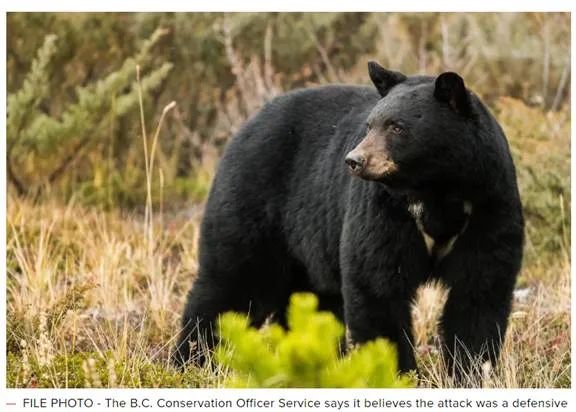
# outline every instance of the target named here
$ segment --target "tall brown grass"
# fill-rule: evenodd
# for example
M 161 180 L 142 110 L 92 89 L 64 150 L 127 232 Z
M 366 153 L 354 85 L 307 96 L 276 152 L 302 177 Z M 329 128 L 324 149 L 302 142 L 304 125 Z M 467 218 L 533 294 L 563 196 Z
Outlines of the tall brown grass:
M 122 387 L 145 386 L 217 386 L 223 378 L 207 370 L 193 370 L 181 376 L 167 362 L 177 331 L 186 293 L 197 269 L 197 243 L 199 214 L 166 215 L 163 227 L 155 220 L 157 236 L 153 240 L 152 254 L 148 253 L 147 234 L 141 216 L 87 209 L 72 202 L 65 206 L 55 203 L 37 205 L 26 199 L 10 198 L 8 210 L 9 232 L 8 255 L 8 350 L 15 355 L 10 364 L 8 380 L 11 386 L 44 386 L 55 387 L 96 385 L 95 376 L 99 377 L 101 385 Z M 500 364 L 496 369 L 487 371 L 486 385 L 493 387 L 565 387 L 570 385 L 570 265 L 567 256 L 554 267 L 536 267 L 526 269 L 538 272 L 539 282 L 530 286 L 527 295 L 516 299 Z M 414 308 L 416 345 L 422 377 L 420 383 L 423 387 L 449 387 L 453 385 L 438 360 L 437 322 L 443 300 L 443 288 L 430 286 L 421 290 Z M 80 353 L 82 371 L 64 369 L 74 367 Z M 142 368 L 153 368 L 154 372 L 142 378 Z M 110 380 L 109 368 L 115 371 L 114 380 Z

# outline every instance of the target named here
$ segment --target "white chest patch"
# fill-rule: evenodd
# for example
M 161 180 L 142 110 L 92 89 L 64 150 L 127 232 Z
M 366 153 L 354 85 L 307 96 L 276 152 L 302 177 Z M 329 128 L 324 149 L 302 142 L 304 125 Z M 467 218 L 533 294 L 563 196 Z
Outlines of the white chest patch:
M 448 240 L 442 243 L 437 243 L 434 238 L 429 235 L 425 230 L 423 225 L 422 218 L 424 210 L 424 206 L 422 202 L 417 202 L 409 205 L 408 209 L 411 214 L 412 215 L 425 243 L 428 253 L 438 261 L 444 258 L 451 252 L 458 237 L 465 231 L 468 224 L 468 218 L 462 228 L 459 232 Z M 472 213 L 472 204 L 468 201 L 463 202 L 463 213 L 469 218 Z

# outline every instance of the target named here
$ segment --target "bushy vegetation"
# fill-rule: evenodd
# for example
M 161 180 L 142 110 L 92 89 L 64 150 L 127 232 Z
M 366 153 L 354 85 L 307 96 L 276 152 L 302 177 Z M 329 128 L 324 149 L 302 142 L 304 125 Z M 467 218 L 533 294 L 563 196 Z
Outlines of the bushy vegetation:
M 46 193 L 66 200 L 73 196 L 87 204 L 134 208 L 142 205 L 146 196 L 138 111 L 134 87 L 136 62 L 141 65 L 146 96 L 144 110 L 146 119 L 156 119 L 169 101 L 178 103 L 160 135 L 157 158 L 159 170 L 154 176 L 155 186 L 163 185 L 163 199 L 156 195 L 153 200 L 177 208 L 189 200 L 201 201 L 206 193 L 213 167 L 226 140 L 263 103 L 285 90 L 331 82 L 367 83 L 366 62 L 372 58 L 391 68 L 410 73 L 437 73 L 443 70 L 459 71 L 474 90 L 491 101 L 500 96 L 509 96 L 539 108 L 556 111 L 568 101 L 570 71 L 569 46 L 570 14 L 506 13 L 449 13 L 236 13 L 119 13 L 8 13 L 7 59 L 9 102 L 8 156 L 10 188 L 26 194 Z
M 197 237 L 203 202 L 224 143 L 250 114 L 273 96 L 292 88 L 332 82 L 367 83 L 366 62 L 372 58 L 401 71 L 434 73 L 447 69 L 463 73 L 468 85 L 485 99 L 506 130 L 515 160 L 527 224 L 526 251 L 501 364 L 495 370 L 483 369 L 486 387 L 570 387 L 570 123 L 569 14 L 371 14 L 367 13 L 279 14 L 33 14 L 8 13 L 8 113 L 7 320 L 8 382 L 11 387 L 164 387 L 181 386 L 214 387 L 226 385 L 315 386 L 314 379 L 278 367 L 256 383 L 243 375 L 241 364 L 202 369 L 192 367 L 181 373 L 167 362 L 176 337 L 185 296 L 197 271 Z M 414 307 L 416 352 L 421 371 L 419 387 L 449 387 L 453 385 L 438 359 L 437 319 L 446 293 L 439 285 L 422 288 Z M 231 329 L 278 350 L 300 333 L 271 327 L 260 332 L 240 329 L 240 319 L 231 319 Z M 344 361 L 348 381 L 331 381 L 332 386 L 370 385 L 368 375 L 359 378 Z M 142 128 L 154 130 L 163 115 L 164 123 L 158 134 L 146 134 L 145 156 Z M 140 83 L 135 66 L 140 65 Z
M 523 102 L 506 97 L 496 100 L 494 107 L 497 116 L 502 123 L 509 141 L 516 166 L 526 221 L 526 231 L 527 239 L 525 251 L 526 255 L 525 264 L 529 264 L 539 262 L 546 265 L 568 256 L 570 252 L 570 207 L 571 203 L 570 184 L 570 111 L 544 112 L 537 108 L 527 106 Z
M 8 178 L 20 195 L 29 194 L 41 191 L 50 185 L 56 185 L 60 179 L 65 179 L 76 169 L 75 165 L 92 145 L 100 146 L 99 150 L 111 142 L 99 142 L 93 135 L 108 127 L 114 127 L 112 123 L 138 107 L 139 93 L 148 94 L 160 85 L 172 68 L 172 63 L 166 63 L 145 76 L 137 83 L 136 75 L 140 65 L 145 65 L 149 59 L 150 50 L 163 34 L 159 29 L 143 45 L 136 57 L 125 59 L 120 68 L 92 84 L 75 87 L 75 102 L 65 102 L 58 116 L 43 113 L 38 106 L 48 97 L 51 72 L 49 66 L 57 48 L 57 39 L 55 35 L 48 35 L 34 60 L 29 74 L 25 77 L 21 88 L 8 96 L 7 142 L 8 152 Z M 105 193 L 93 190 L 102 185 L 103 164 L 94 164 L 92 188 L 81 185 L 75 189 L 94 201 L 98 200 L 89 196 Z M 108 184 L 122 184 L 111 175 Z M 113 155 L 107 146 L 109 164 Z
M 344 333 L 344 328 L 331 312 L 317 312 L 318 300 L 313 294 L 294 294 L 291 298 L 288 314 L 288 331 L 276 324 L 270 324 L 260 331 L 250 327 L 245 315 L 233 313 L 224 314 L 219 321 L 220 336 L 223 340 L 216 353 L 216 360 L 232 370 L 225 383 L 228 387 L 323 387 L 356 388 L 369 387 L 402 388 L 414 386 L 415 381 L 407 376 L 398 376 L 397 367 L 397 355 L 395 347 L 384 339 L 378 339 L 353 349 L 343 358 L 340 353 L 340 346 Z

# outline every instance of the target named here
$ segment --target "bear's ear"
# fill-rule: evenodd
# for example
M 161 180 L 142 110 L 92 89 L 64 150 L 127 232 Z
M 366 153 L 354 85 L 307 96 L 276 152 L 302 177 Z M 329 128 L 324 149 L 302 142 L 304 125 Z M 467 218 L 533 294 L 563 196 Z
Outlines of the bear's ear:
M 370 77 L 376 88 L 381 96 L 384 97 L 392 87 L 406 80 L 406 76 L 398 72 L 387 70 L 374 61 L 370 61 L 368 64 L 368 68 Z
M 469 94 L 466 88 L 463 80 L 458 74 L 451 72 L 445 72 L 438 76 L 435 82 L 434 98 L 442 102 L 448 103 L 454 112 L 465 115 L 469 114 L 471 108 Z

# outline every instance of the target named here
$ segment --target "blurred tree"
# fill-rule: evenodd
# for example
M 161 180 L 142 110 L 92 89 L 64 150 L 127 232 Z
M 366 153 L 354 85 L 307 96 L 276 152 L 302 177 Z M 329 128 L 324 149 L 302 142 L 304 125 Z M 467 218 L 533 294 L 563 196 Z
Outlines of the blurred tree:
M 158 165 L 164 176 L 164 197 L 175 205 L 178 199 L 203 199 L 214 164 L 223 145 L 249 115 L 274 96 L 286 90 L 331 82 L 367 83 L 366 62 L 374 58 L 389 67 L 409 73 L 437 73 L 444 70 L 460 71 L 470 86 L 490 102 L 499 96 L 506 95 L 521 99 L 530 105 L 556 110 L 569 100 L 570 84 L 570 15 L 565 13 L 205 13 L 8 13 L 8 91 L 12 94 L 18 91 L 46 34 L 53 33 L 58 36 L 58 45 L 49 62 L 54 69 L 46 79 L 46 95 L 36 104 L 36 110 L 51 119 L 61 119 L 76 94 L 76 87 L 85 87 L 117 70 L 123 61 L 132 56 L 141 39 L 147 38 L 160 26 L 166 31 L 149 54 L 149 67 L 157 67 L 172 61 L 173 68 L 160 87 L 150 88 L 144 107 L 146 119 L 155 119 L 168 102 L 175 100 L 179 105 L 162 130 L 158 154 Z M 74 193 L 89 202 L 132 206 L 144 204 L 144 170 L 139 139 L 139 122 L 137 110 L 126 110 L 123 116 L 104 116 L 94 127 L 75 130 L 92 142 L 83 156 L 84 161 L 66 169 L 52 190 L 67 197 Z M 27 162 L 29 169 L 46 170 L 46 163 L 57 163 L 58 156 L 45 157 L 30 151 Z M 60 142 L 59 148 L 74 151 L 76 139 Z
M 139 85 L 135 83 L 136 65 L 147 63 L 151 49 L 162 35 L 162 31 L 158 30 L 145 42 L 136 57 L 126 59 L 119 70 L 114 71 L 101 80 L 76 89 L 76 102 L 64 106 L 62 112 L 58 117 L 39 110 L 39 105 L 48 95 L 49 63 L 56 50 L 56 35 L 48 35 L 20 89 L 8 95 L 7 143 L 8 147 L 8 170 L 9 180 L 20 194 L 31 193 L 41 190 L 45 184 L 53 184 L 83 156 L 87 147 L 98 142 L 93 135 L 99 130 L 106 129 L 105 123 L 112 117 L 121 117 L 138 104 L 138 87 L 145 93 L 159 86 L 172 67 L 172 63 L 165 63 L 144 77 Z

